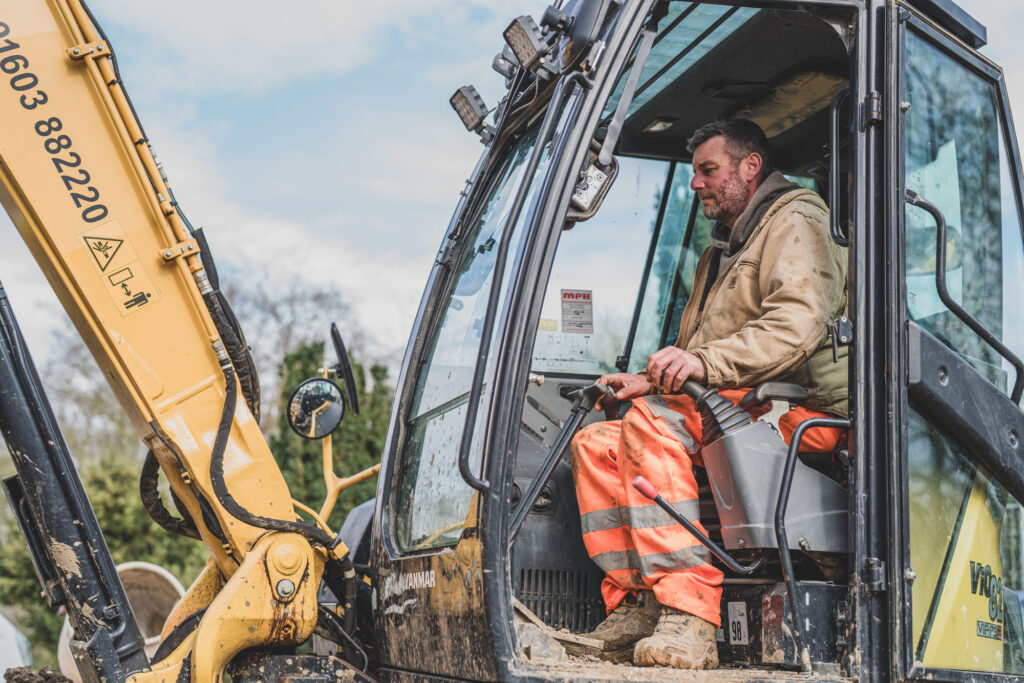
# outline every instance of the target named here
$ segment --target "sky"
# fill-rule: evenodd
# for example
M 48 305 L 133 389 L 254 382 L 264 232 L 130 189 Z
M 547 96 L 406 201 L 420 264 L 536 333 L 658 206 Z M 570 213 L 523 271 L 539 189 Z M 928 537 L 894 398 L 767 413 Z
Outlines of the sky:
M 135 0 L 88 0 L 117 52 L 123 79 L 179 201 L 193 224 L 204 227 L 224 278 L 297 279 L 337 287 L 381 356 L 394 356 L 404 348 L 426 279 L 463 184 L 484 147 L 464 129 L 447 101 L 455 88 L 473 82 L 491 107 L 503 92 L 503 78 L 491 70 L 491 60 L 503 45 L 501 30 L 519 13 L 540 17 L 545 3 L 484 0 L 378 0 L 374 2 L 294 0 L 283 17 L 279 0 L 141 2 Z M 0 214 L 0 275 L 38 361 L 49 355 L 52 332 L 63 313 L 7 218 Z M 1009 0 L 965 0 L 960 4 L 989 28 L 989 46 L 981 51 L 1004 66 L 1018 118 L 1024 122 L 1024 61 L 1015 39 L 1024 33 L 1024 4 Z
M 91 0 L 87 3 L 113 44 L 127 89 L 181 206 L 194 225 L 204 227 L 223 278 L 258 276 L 336 286 L 383 356 L 399 354 L 406 344 L 423 287 L 466 178 L 485 147 L 465 129 L 447 100 L 458 87 L 474 82 L 491 106 L 498 102 L 505 80 L 491 69 L 491 59 L 503 47 L 502 30 L 516 14 L 510 3 L 493 0 L 437 0 L 354 2 L 334 0 L 296 0 L 282 17 L 282 3 L 265 0 L 142 2 L 135 0 Z M 38 362 L 44 357 L 63 312 L 7 217 L 0 212 L 0 277 Z M 536 3 L 519 11 L 538 15 L 545 5 Z

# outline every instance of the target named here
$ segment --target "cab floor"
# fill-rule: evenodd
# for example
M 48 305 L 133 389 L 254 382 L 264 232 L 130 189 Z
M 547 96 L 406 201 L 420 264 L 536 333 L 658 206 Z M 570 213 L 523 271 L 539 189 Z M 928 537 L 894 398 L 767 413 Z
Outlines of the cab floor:
M 522 672 L 534 680 L 557 681 L 611 682 L 615 681 L 686 682 L 692 681 L 699 682 L 748 683 L 784 681 L 795 681 L 821 683 L 848 683 L 855 680 L 836 673 L 816 673 L 806 675 L 790 670 L 727 667 L 704 671 L 689 671 L 658 667 L 638 667 L 630 665 L 580 661 L 576 660 L 556 665 L 539 665 Z

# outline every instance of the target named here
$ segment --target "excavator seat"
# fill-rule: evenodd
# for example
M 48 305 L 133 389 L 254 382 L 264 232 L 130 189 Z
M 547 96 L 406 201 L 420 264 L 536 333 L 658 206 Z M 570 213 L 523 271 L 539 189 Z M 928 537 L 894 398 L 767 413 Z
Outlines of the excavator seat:
M 702 452 L 710 487 L 721 524 L 722 539 L 726 548 L 732 550 L 778 549 L 773 518 L 779 499 L 788 447 L 776 429 L 767 422 L 754 421 L 735 429 L 729 429 L 704 447 Z M 845 553 L 849 551 L 848 532 L 848 492 L 834 478 L 798 460 L 795 467 L 786 519 L 790 548 L 813 552 Z M 833 459 L 832 454 L 807 454 L 810 458 L 820 461 Z

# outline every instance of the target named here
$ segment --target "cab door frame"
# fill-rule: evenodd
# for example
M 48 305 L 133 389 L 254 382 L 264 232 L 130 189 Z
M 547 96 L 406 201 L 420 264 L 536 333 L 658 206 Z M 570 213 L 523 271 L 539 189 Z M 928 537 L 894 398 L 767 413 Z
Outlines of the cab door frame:
M 946 29 L 939 26 L 915 8 L 902 4 L 888 6 L 885 28 L 887 62 L 883 112 L 886 143 L 885 174 L 888 179 L 885 186 L 888 267 L 885 280 L 888 288 L 886 314 L 887 412 L 874 417 L 886 421 L 888 449 L 877 454 L 893 453 L 886 467 L 890 483 L 887 489 L 893 508 L 888 527 L 890 566 L 888 573 L 890 639 L 890 674 L 895 680 L 928 681 L 1007 681 L 1014 675 L 928 667 L 916 661 L 911 599 L 915 573 L 910 559 L 909 422 L 911 397 L 920 413 L 934 416 L 962 438 L 970 435 L 970 454 L 989 469 L 1018 500 L 1024 499 L 1024 481 L 1015 462 L 998 443 L 1003 436 L 981 428 L 971 432 L 972 423 L 983 422 L 982 413 L 997 414 L 996 424 L 1021 427 L 1024 416 L 1012 402 L 950 349 L 936 341 L 908 317 L 905 260 L 906 115 L 908 111 L 905 92 L 906 34 L 910 29 L 950 57 L 988 81 L 996 90 L 996 112 L 1009 167 L 1019 217 L 1024 215 L 1021 193 L 1024 180 L 1002 72 Z M 947 383 L 985 403 L 966 415 L 964 405 L 954 405 L 949 392 L 942 389 Z M 881 672 L 881 661 L 871 668 Z M 947 373 L 944 382 L 939 376 L 940 371 Z

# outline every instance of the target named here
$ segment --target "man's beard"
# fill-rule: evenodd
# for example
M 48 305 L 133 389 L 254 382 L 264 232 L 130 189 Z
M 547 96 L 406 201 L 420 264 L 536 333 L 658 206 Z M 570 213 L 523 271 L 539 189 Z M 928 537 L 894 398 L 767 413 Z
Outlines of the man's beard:
M 746 207 L 749 200 L 747 188 L 740 179 L 737 173 L 732 173 L 715 193 L 711 195 L 706 195 L 700 199 L 708 198 L 712 200 L 710 204 L 703 205 L 703 212 L 706 218 L 721 221 L 729 225 L 737 219 Z

